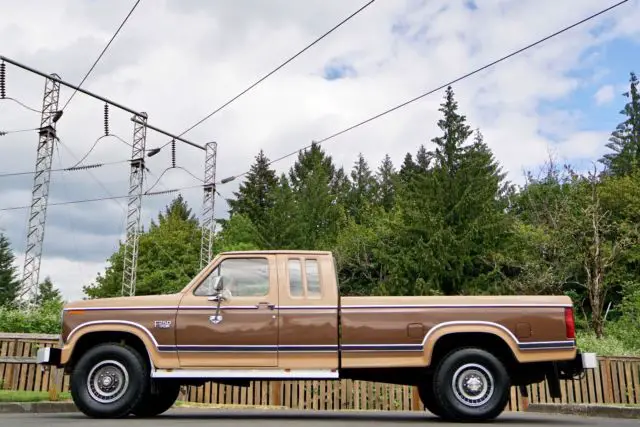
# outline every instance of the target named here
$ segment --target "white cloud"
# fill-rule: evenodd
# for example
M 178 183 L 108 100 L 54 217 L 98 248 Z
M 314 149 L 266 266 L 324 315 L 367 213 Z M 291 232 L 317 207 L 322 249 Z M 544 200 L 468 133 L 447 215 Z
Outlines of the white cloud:
M 217 177 L 221 178 L 245 171 L 261 147 L 273 159 L 356 123 L 549 34 L 604 7 L 601 0 L 495 0 L 479 2 L 475 13 L 465 8 L 462 0 L 377 2 L 293 62 L 185 137 L 201 144 L 213 140 L 219 142 Z M 178 133 L 233 96 L 362 5 L 362 0 L 262 1 L 167 0 L 163 2 L 142 2 L 84 87 L 148 114 L 150 124 Z M 600 150 L 599 134 L 577 127 L 576 112 L 553 109 L 542 114 L 538 107 L 569 96 L 579 86 L 607 68 L 593 51 L 618 37 L 639 38 L 640 5 L 635 0 L 602 17 L 455 85 L 461 110 L 474 128 L 478 126 L 513 181 L 522 182 L 522 168 L 533 168 L 546 160 L 550 146 L 567 155 L 590 156 Z M 129 9 L 130 2 L 111 3 L 62 0 L 55 2 L 0 0 L 4 18 L 0 21 L 1 54 L 78 83 Z M 126 199 L 50 208 L 42 273 L 59 279 L 66 292 L 74 292 L 90 282 L 115 247 L 123 229 Z M 363 153 L 374 169 L 387 152 L 398 167 L 406 152 L 413 152 L 436 136 L 442 93 L 437 93 L 328 142 L 325 147 L 336 163 L 350 169 L 359 151 Z M 102 133 L 102 103 L 78 94 L 57 127 L 63 144 L 53 166 L 67 166 L 76 162 Z M 52 175 L 52 199 L 65 200 L 127 194 L 129 166 L 125 163 L 92 170 Z M 1 138 L 0 171 L 18 171 L 34 168 L 36 134 L 16 134 Z M 31 105 L 40 106 L 43 80 L 8 65 L 7 93 Z M 0 178 L 0 207 L 29 204 L 31 176 L 8 181 Z M 0 100 L 0 129 L 37 127 L 38 116 Z M 127 160 L 130 148 L 111 138 L 104 138 L 85 163 Z M 0 214 L 0 228 L 6 228 L 17 250 L 23 251 L 27 210 Z M 177 164 L 202 177 L 203 152 L 179 143 Z M 128 140 L 132 135 L 131 115 L 111 108 L 110 130 Z M 347 79 L 328 81 L 321 78 L 325 66 L 335 61 L 351 66 L 356 73 Z M 181 170 L 166 171 L 160 189 L 198 184 Z M 148 178 L 149 187 L 169 164 L 168 149 L 147 161 L 154 176 Z M 146 222 L 175 195 L 145 198 L 144 218 Z M 201 193 L 198 188 L 183 193 L 196 214 L 200 213 Z M 157 146 L 168 139 L 150 130 L 147 146 Z M 71 236 L 85 261 L 74 255 L 74 246 L 53 243 Z M 296 157 L 274 164 L 278 172 L 286 171 Z M 227 198 L 239 182 L 218 188 Z M 218 198 L 216 213 L 225 216 L 225 204 Z M 63 88 L 61 102 L 65 101 L 72 91 Z M 570 72 L 581 68 L 580 79 Z
M 604 85 L 595 93 L 594 97 L 597 105 L 602 105 L 607 104 L 614 100 L 616 94 L 613 85 Z

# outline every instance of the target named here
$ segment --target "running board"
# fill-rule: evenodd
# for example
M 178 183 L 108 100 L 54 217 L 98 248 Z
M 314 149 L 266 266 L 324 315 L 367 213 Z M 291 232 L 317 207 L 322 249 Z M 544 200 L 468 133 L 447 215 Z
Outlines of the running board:
M 161 379 L 195 379 L 218 379 L 225 378 L 248 379 L 339 379 L 339 372 L 336 370 L 277 370 L 273 369 L 255 370 L 243 370 L 239 369 L 219 370 L 162 369 L 151 370 L 151 377 Z

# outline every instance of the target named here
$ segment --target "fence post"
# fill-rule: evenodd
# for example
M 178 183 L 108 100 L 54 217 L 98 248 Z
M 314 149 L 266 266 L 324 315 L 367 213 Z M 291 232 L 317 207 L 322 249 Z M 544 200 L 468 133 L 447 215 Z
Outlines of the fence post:
M 271 381 L 270 383 L 272 399 L 272 405 L 277 406 L 282 406 L 281 381 Z
M 418 388 L 417 386 L 413 386 L 412 389 L 412 398 L 411 407 L 412 411 L 420 411 L 421 407 L 420 408 L 421 401 L 419 393 Z

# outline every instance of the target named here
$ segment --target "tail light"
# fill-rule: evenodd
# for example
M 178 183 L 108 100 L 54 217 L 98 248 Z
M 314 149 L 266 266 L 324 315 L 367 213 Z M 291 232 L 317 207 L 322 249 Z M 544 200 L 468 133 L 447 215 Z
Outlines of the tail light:
M 569 339 L 575 339 L 576 335 L 575 334 L 575 324 L 574 317 L 573 308 L 569 307 L 565 307 L 565 319 L 566 333 L 566 337 Z

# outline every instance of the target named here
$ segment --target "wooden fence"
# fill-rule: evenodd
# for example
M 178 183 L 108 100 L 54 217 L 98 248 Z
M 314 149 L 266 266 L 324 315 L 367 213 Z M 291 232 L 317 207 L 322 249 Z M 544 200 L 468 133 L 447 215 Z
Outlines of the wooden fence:
M 248 387 L 228 386 L 210 382 L 200 387 L 189 386 L 183 396 L 183 400 L 200 403 L 252 405 L 273 405 L 299 409 L 324 410 L 405 410 L 424 411 L 415 387 L 346 380 L 331 381 L 255 381 Z M 511 389 L 511 398 L 506 409 L 510 411 L 523 411 L 529 403 L 575 403 L 640 404 L 640 358 L 618 357 L 600 357 L 598 369 L 588 371 L 582 378 L 561 382 L 562 395 L 560 399 L 551 400 L 546 382 L 528 386 L 528 398 L 524 398 L 516 386 Z M 56 368 L 44 369 L 36 365 L 34 356 L 37 347 L 55 345 L 59 337 L 55 335 L 0 333 L 0 387 L 5 390 L 48 391 L 54 396 L 60 391 L 69 391 L 69 377 Z

